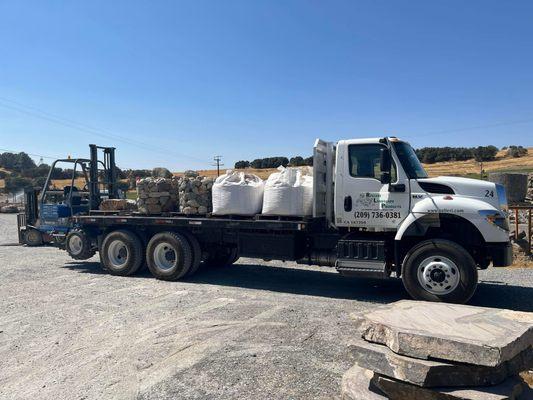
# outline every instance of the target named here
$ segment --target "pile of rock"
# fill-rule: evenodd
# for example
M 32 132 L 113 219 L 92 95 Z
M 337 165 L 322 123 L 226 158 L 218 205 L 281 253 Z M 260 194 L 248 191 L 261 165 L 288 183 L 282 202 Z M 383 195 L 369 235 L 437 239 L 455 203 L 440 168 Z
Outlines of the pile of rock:
M 150 177 L 142 179 L 137 182 L 137 204 L 139 212 L 146 214 L 157 214 L 163 212 L 167 212 L 178 211 L 179 187 L 181 181 L 177 178 L 152 178 Z
M 188 170 L 190 171 L 185 171 L 184 176 L 180 179 L 179 188 L 179 198 L 180 212 L 187 214 L 205 214 L 212 211 L 212 193 L 213 179 L 199 176 L 197 172 Z
M 466 399 L 493 400 L 533 398 L 533 390 L 526 384 L 524 372 L 533 368 L 533 313 L 452 304 L 406 301 L 399 302 L 379 307 L 359 318 L 362 339 L 357 340 L 351 347 L 356 363 L 343 377 L 342 388 L 342 400 L 388 399 L 399 400 Z

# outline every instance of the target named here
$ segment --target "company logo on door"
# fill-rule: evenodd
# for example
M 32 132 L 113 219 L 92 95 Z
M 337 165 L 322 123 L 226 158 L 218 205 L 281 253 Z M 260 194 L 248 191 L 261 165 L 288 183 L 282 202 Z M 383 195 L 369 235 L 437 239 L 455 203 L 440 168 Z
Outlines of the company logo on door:
M 387 194 L 382 194 L 378 192 L 368 192 L 364 193 L 361 193 L 355 203 L 356 208 L 365 209 L 365 208 L 372 209 L 396 209 L 401 208 L 401 205 L 396 204 L 394 199 L 387 198 Z

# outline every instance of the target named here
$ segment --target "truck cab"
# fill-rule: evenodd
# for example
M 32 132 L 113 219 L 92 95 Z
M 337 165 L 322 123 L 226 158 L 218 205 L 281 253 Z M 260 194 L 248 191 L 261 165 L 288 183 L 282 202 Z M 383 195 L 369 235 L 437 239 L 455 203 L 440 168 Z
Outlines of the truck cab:
M 372 246 L 368 239 L 373 238 L 375 243 L 373 254 L 380 254 L 379 248 L 384 247 L 383 256 L 373 260 L 371 255 L 363 252 L 357 257 L 342 253 L 337 261 L 349 271 L 357 272 L 357 266 L 371 271 L 373 265 L 381 274 L 383 262 L 391 264 L 390 272 L 399 276 L 412 275 L 416 280 L 415 284 L 405 286 L 409 292 L 428 292 L 430 300 L 435 296 L 447 296 L 466 283 L 461 281 L 461 264 L 469 263 L 474 265 L 469 274 L 462 272 L 463 278 L 477 281 L 477 268 L 483 269 L 489 266 L 506 266 L 512 263 L 512 250 L 510 245 L 506 195 L 503 186 L 485 181 L 456 177 L 443 177 L 429 178 L 412 147 L 408 143 L 397 138 L 379 138 L 342 140 L 335 144 L 329 144 L 331 156 L 329 162 L 332 172 L 332 211 L 330 218 L 333 226 L 355 240 L 354 246 Z M 413 253 L 417 264 L 413 266 Z

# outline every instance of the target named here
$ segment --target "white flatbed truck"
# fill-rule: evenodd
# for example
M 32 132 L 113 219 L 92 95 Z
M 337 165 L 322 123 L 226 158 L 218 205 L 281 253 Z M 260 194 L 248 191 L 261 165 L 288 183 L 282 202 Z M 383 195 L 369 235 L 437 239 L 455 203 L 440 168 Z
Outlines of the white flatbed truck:
M 133 275 L 145 262 L 156 279 L 177 280 L 195 273 L 202 264 L 227 265 L 234 263 L 240 256 L 272 260 L 290 260 L 298 263 L 332 267 L 345 276 L 353 276 L 401 279 L 408 293 L 415 299 L 463 303 L 468 301 L 475 291 L 478 279 L 478 269 L 506 266 L 512 264 L 512 249 L 510 244 L 506 194 L 501 185 L 479 180 L 454 177 L 428 178 L 414 151 L 408 143 L 393 137 L 342 140 L 334 143 L 317 140 L 314 147 L 314 201 L 312 217 L 269 217 L 258 215 L 252 217 L 203 215 L 188 216 L 180 213 L 166 213 L 150 215 L 121 211 L 92 211 L 73 217 L 74 226 L 65 237 L 64 246 L 74 259 L 86 259 L 99 252 L 103 268 L 113 275 Z

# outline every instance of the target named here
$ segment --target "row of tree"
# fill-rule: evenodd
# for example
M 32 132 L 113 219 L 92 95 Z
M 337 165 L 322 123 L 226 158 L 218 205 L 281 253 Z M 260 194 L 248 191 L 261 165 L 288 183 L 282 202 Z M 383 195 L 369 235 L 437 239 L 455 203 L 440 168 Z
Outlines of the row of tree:
M 242 160 L 235 163 L 235 169 L 253 168 L 257 169 L 276 168 L 280 166 L 286 167 L 289 166 L 313 166 L 313 157 L 304 158 L 300 156 L 297 156 L 290 158 L 279 156 L 277 157 L 271 157 L 256 159 L 250 162 L 251 161 Z
M 50 170 L 51 166 L 47 164 L 36 165 L 32 158 L 27 154 L 23 152 L 19 153 L 12 153 L 6 152 L 0 154 L 0 168 L 10 172 L 0 171 L 0 179 L 4 179 L 5 183 L 5 191 L 10 193 L 19 191 L 27 187 L 43 187 Z M 52 173 L 52 179 L 60 180 L 61 179 L 71 179 L 73 175 L 73 169 L 55 167 Z M 116 170 L 118 179 L 126 179 L 128 174 L 118 168 Z M 82 171 L 80 171 L 78 165 L 75 177 L 78 178 L 84 177 Z M 141 175 L 144 175 L 144 170 L 129 171 L 130 173 L 137 172 Z M 148 176 L 152 171 L 147 171 Z
M 489 161 L 494 160 L 499 148 L 494 146 L 491 145 L 487 146 L 481 146 L 469 148 L 461 147 L 426 147 L 416 150 L 416 153 L 421 162 L 429 164 L 446 161 L 461 161 L 473 159 L 479 162 L 484 161 Z

